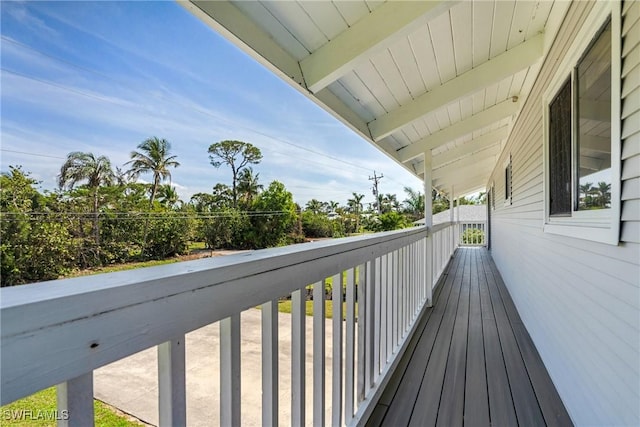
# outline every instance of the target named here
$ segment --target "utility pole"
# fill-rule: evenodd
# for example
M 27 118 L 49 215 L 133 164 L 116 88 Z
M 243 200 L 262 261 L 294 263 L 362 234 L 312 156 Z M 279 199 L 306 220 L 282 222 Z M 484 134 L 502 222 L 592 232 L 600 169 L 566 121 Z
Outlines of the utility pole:
M 381 214 L 382 212 L 381 205 L 380 201 L 378 197 L 379 193 L 378 188 L 379 181 L 383 178 L 383 174 L 377 175 L 376 174 L 375 169 L 374 171 L 374 175 L 373 177 L 369 177 L 369 181 L 370 180 L 374 181 L 372 191 L 374 196 L 376 205 L 378 210 L 378 213 Z

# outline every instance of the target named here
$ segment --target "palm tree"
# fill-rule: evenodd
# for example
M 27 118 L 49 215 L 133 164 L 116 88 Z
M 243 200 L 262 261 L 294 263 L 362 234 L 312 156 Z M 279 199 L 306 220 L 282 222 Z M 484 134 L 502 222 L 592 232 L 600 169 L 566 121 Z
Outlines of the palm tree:
M 409 187 L 404 187 L 404 190 L 408 197 L 408 198 L 404 200 L 405 208 L 406 211 L 415 221 L 425 215 L 425 199 L 423 194 L 418 191 L 416 191 Z
M 159 187 L 158 194 L 160 203 L 166 207 L 173 208 L 176 204 L 180 203 L 179 196 L 174 186 L 169 185 L 163 185 Z
M 129 172 L 132 177 L 136 178 L 143 173 L 153 173 L 153 183 L 151 189 L 150 202 L 150 206 L 152 206 L 161 181 L 171 178 L 171 174 L 168 168 L 180 166 L 180 163 L 176 161 L 177 156 L 170 155 L 171 145 L 167 140 L 154 137 L 145 140 L 136 147 L 141 151 L 132 151 L 130 156 L 131 160 L 125 164 L 131 164 L 131 168 Z
M 96 157 L 93 153 L 75 152 L 71 152 L 62 166 L 58 178 L 58 184 L 61 189 L 65 188 L 72 189 L 74 185 L 85 180 L 88 188 L 91 190 L 93 198 L 93 229 L 95 244 L 99 245 L 100 237 L 98 216 L 99 200 L 99 188 L 103 185 L 111 185 L 115 177 L 111 165 L 110 160 L 105 156 Z
M 335 201 L 329 201 L 326 206 L 328 211 L 331 212 L 335 212 L 337 209 L 339 205 L 339 203 Z
M 582 207 L 589 208 L 591 205 L 591 194 L 593 194 L 594 187 L 593 189 L 592 184 L 593 183 L 586 183 L 584 184 L 580 184 L 579 186 L 579 190 L 581 194 L 584 194 L 584 197 L 580 199 L 580 203 L 584 206 Z
M 247 167 L 241 171 L 238 178 L 237 192 L 241 200 L 246 207 L 248 207 L 252 204 L 254 197 L 258 195 L 264 186 L 258 183 L 260 173 L 254 174 L 252 167 Z
M 596 195 L 597 206 L 601 208 L 608 208 L 611 200 L 611 184 L 604 182 L 598 182 L 598 186 L 594 188 L 594 192 Z
M 306 205 L 305 210 L 311 211 L 315 214 L 317 214 L 322 211 L 324 203 L 316 199 L 311 199 L 313 200 L 308 201 Z
M 364 194 L 360 194 L 353 192 L 353 197 L 347 201 L 349 207 L 354 213 L 356 217 L 356 232 L 360 231 L 359 230 L 360 220 L 360 213 L 363 208 L 362 201 L 365 196 Z

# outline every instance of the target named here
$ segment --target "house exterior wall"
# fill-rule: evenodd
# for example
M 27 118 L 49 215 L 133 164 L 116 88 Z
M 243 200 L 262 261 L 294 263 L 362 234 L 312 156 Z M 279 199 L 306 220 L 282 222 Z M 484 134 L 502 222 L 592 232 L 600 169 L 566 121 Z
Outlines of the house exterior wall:
M 621 238 L 617 246 L 543 232 L 544 197 L 542 96 L 557 70 L 557 65 L 566 53 L 594 3 L 574 2 L 568 10 L 564 21 L 531 92 L 507 142 L 487 187 L 494 183 L 496 196 L 495 210 L 491 211 L 492 253 L 523 320 L 574 422 L 578 425 L 640 425 L 640 43 L 640 2 L 628 1 L 622 5 L 622 157 L 622 183 Z M 502 165 L 510 154 L 512 159 L 512 203 L 504 203 L 505 186 Z

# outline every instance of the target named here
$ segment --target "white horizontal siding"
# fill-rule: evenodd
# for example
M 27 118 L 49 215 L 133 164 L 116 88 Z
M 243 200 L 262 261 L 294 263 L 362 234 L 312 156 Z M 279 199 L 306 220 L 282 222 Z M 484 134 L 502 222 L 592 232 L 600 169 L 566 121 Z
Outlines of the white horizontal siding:
M 640 13 L 640 2 L 631 2 L 630 6 L 624 8 L 623 17 L 623 27 L 626 31 L 623 36 L 622 72 L 623 74 L 622 87 L 622 154 L 623 162 L 622 167 L 624 180 L 622 184 L 623 193 L 622 211 L 621 240 L 628 242 L 640 243 L 640 191 L 636 183 L 640 175 L 640 46 L 638 34 L 640 34 L 640 21 L 638 17 Z
M 557 59 L 563 57 L 591 7 L 589 3 L 575 2 L 569 9 L 562 27 L 534 85 L 531 93 L 517 121 L 489 182 L 495 183 L 496 207 L 491 216 L 492 253 L 516 305 L 573 420 L 578 425 L 640 425 L 640 279 L 640 142 L 638 125 L 630 120 L 638 120 L 638 65 L 630 64 L 630 60 L 637 61 L 640 44 L 636 43 L 633 49 L 626 45 L 623 67 L 623 126 L 622 238 L 618 247 L 543 232 L 543 130 L 541 98 L 556 70 Z M 512 159 L 513 192 L 511 205 L 504 205 L 504 161 L 510 154 Z M 640 1 L 623 9 L 640 27 Z M 640 32 L 623 20 L 623 29 L 628 34 Z

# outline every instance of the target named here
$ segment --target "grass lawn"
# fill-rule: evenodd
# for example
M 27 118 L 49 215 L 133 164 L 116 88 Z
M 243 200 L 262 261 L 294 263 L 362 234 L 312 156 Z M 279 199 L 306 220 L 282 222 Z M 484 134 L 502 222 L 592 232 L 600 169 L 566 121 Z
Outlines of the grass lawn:
M 291 300 L 282 300 L 278 302 L 278 311 L 282 313 L 291 313 Z M 329 300 L 325 300 L 325 317 L 329 319 L 333 317 L 333 301 Z M 306 316 L 313 316 L 313 301 L 306 301 Z M 346 303 L 342 304 L 343 319 L 347 318 L 346 317 Z M 357 316 L 357 302 L 355 311 Z
M 16 401 L 0 408 L 1 414 L 1 419 L 0 424 L 3 426 L 56 426 L 55 416 L 62 417 L 62 413 L 56 413 L 56 387 L 51 387 L 27 397 Z M 100 401 L 94 400 L 95 425 L 103 427 L 118 427 L 141 426 L 142 424 L 126 417 L 118 414 L 111 408 Z

